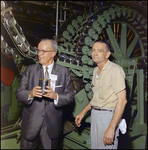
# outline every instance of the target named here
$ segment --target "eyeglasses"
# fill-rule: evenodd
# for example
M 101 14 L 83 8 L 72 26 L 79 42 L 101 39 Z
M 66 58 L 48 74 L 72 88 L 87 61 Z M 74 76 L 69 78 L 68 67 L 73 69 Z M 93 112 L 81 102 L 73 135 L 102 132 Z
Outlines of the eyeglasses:
M 42 52 L 44 54 L 48 52 L 54 52 L 54 50 L 50 51 L 41 50 L 37 50 L 38 54 L 40 52 L 41 53 Z

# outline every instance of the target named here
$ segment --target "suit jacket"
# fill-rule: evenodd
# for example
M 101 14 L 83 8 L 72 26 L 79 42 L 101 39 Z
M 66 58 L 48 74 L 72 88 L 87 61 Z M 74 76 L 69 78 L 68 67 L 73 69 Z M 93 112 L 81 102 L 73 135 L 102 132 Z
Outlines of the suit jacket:
M 63 114 L 62 107 L 69 104 L 73 101 L 74 95 L 73 85 L 72 82 L 69 70 L 65 67 L 59 65 L 55 63 L 54 64 L 51 74 L 57 75 L 57 78 L 56 85 L 62 85 L 62 87 L 59 87 L 55 88 L 55 92 L 58 93 L 59 97 L 58 103 L 59 104 L 55 105 L 53 100 L 49 98 L 44 97 L 40 98 L 34 97 L 34 98 L 31 104 L 28 103 L 28 97 L 30 92 L 33 88 L 34 87 L 39 85 L 39 78 L 44 78 L 43 68 L 41 64 L 37 63 L 39 64 L 34 64 L 27 67 L 23 73 L 22 78 L 15 92 L 17 100 L 21 102 L 25 103 L 25 105 L 23 109 L 22 116 L 21 133 L 23 137 L 29 140 L 33 140 L 38 134 L 40 131 L 41 125 L 42 127 L 43 120 L 45 117 L 47 127 L 47 131 L 50 138 L 52 139 L 57 138 L 61 134 L 62 128 L 62 118 Z M 46 106 L 45 101 L 48 101 Z

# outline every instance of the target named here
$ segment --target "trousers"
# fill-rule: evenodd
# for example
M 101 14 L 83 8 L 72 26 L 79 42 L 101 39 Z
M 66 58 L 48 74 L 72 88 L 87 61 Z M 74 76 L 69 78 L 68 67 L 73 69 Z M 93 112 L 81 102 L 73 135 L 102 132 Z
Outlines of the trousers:
M 109 125 L 113 115 L 114 111 L 110 112 L 112 111 L 105 111 L 101 110 L 101 111 L 93 109 L 91 111 L 91 149 L 117 149 L 118 145 L 119 128 L 118 125 L 115 131 L 114 144 L 110 145 L 107 145 L 105 146 L 103 141 L 104 135 Z
M 48 135 L 47 132 L 47 126 L 46 128 L 45 117 L 39 134 L 34 140 L 30 141 L 26 139 L 22 136 L 21 137 L 21 142 L 20 149 L 58 149 L 59 139 L 57 139 L 51 140 Z

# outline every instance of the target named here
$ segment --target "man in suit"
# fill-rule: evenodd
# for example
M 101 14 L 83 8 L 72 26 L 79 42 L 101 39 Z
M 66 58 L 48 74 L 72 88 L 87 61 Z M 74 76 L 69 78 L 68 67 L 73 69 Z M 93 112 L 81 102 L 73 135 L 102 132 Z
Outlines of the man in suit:
M 65 67 L 59 65 L 55 63 L 54 59 L 56 55 L 58 46 L 56 40 L 46 39 L 42 39 L 38 46 L 38 55 L 39 63 L 30 65 L 26 69 L 23 73 L 22 78 L 16 90 L 16 96 L 17 100 L 25 104 L 23 110 L 22 114 L 21 135 L 21 149 L 34 149 L 38 146 L 38 142 L 40 141 L 40 145 L 42 149 L 58 149 L 59 139 L 62 132 L 62 118 L 63 114 L 62 107 L 63 106 L 70 104 L 73 100 L 74 95 L 74 91 L 72 82 L 69 70 Z M 44 69 L 48 66 L 47 70 L 52 83 L 52 87 L 48 86 L 46 90 L 45 89 L 46 94 L 42 94 L 41 86 L 39 86 L 39 78 L 44 79 L 46 69 Z

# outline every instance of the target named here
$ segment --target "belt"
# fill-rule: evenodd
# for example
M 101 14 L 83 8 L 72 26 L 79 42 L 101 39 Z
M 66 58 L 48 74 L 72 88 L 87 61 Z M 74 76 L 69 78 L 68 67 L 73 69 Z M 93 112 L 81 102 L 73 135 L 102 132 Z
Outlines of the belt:
M 113 112 L 113 110 L 110 110 L 101 108 L 91 107 L 95 110 L 102 111 L 108 111 Z

